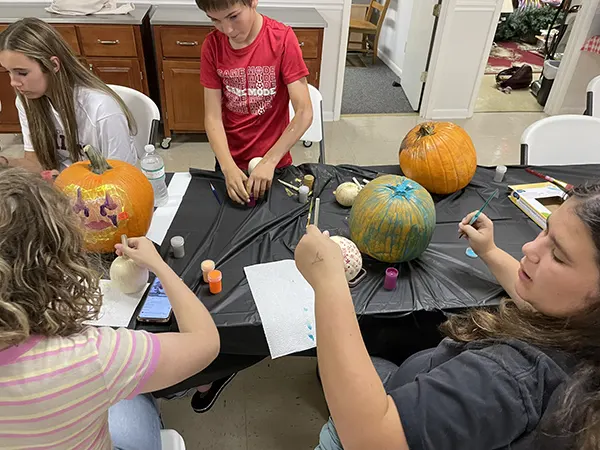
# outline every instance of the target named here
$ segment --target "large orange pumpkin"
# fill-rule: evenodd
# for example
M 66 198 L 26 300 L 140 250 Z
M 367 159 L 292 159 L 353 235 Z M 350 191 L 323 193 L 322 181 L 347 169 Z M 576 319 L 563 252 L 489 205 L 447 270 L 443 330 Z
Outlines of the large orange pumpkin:
M 465 130 L 455 124 L 447 122 L 426 122 L 412 129 L 406 136 L 401 144 L 399 156 L 400 166 L 405 176 L 412 179 L 420 184 L 430 192 L 436 194 L 449 194 L 457 191 L 467 186 L 474 176 L 477 166 L 477 158 L 475 149 L 471 139 Z
M 85 236 L 85 249 L 92 252 L 107 253 L 114 251 L 114 244 L 119 243 L 123 234 L 133 237 L 145 235 L 149 228 L 153 213 L 154 195 L 152 186 L 140 170 L 128 163 L 116 160 L 105 160 L 103 156 L 91 146 L 85 146 L 84 151 L 90 160 L 75 163 L 63 171 L 56 179 L 55 185 L 69 197 L 74 211 L 80 219 Z

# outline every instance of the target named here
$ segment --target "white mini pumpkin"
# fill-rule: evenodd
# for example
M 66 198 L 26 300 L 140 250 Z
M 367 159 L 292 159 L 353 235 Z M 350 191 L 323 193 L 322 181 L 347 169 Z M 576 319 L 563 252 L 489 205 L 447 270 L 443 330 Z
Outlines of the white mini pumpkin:
M 251 159 L 248 166 L 248 172 L 250 175 L 255 168 L 262 160 L 264 158 L 260 157 L 256 157 L 252 159 Z
M 342 251 L 344 261 L 345 273 L 347 281 L 351 281 L 358 275 L 362 268 L 362 256 L 357 246 L 351 240 L 341 236 L 332 236 L 331 239 L 339 245 Z
M 109 273 L 112 284 L 125 294 L 137 293 L 143 289 L 148 281 L 149 271 L 145 268 L 139 266 L 131 259 L 124 255 L 116 258 L 111 265 Z M 127 237 L 122 234 L 121 239 L 122 245 L 127 246 Z
M 355 183 L 351 182 L 346 182 L 339 185 L 336 190 L 334 194 L 337 202 L 341 205 L 345 207 L 351 207 L 353 204 L 359 192 L 359 188 Z

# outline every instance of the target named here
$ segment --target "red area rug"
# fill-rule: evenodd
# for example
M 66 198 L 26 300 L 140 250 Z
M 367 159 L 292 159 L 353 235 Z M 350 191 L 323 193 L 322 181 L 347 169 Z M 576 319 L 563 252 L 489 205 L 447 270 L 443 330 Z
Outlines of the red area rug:
M 536 47 L 527 44 L 514 42 L 501 42 L 492 46 L 486 69 L 485 74 L 496 74 L 503 70 L 516 65 L 528 64 L 532 67 L 534 73 L 541 73 L 543 68 L 544 59 L 537 51 Z

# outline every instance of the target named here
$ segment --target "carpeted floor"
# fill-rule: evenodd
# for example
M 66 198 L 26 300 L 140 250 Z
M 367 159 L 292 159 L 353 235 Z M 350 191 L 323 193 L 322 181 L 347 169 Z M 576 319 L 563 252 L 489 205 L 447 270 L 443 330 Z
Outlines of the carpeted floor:
M 377 114 L 410 113 L 414 112 L 401 86 L 395 87 L 391 84 L 400 79 L 380 60 L 373 66 L 370 57 L 360 57 L 354 54 L 348 58 L 346 66 L 342 105 L 342 114 Z
M 544 59 L 537 51 L 536 47 L 528 44 L 513 42 L 499 42 L 492 46 L 486 69 L 484 74 L 496 74 L 503 70 L 511 67 L 515 65 L 519 66 L 523 64 L 527 64 L 531 66 L 534 73 L 541 73 L 543 68 Z

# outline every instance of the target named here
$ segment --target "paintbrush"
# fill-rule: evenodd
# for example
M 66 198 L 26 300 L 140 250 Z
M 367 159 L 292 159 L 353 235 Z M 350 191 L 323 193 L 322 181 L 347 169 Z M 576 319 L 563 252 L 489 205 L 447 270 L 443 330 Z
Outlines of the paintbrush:
M 477 220 L 481 214 L 491 201 L 494 197 L 497 197 L 499 193 L 499 189 L 495 189 L 482 206 L 471 219 L 469 222 L 469 225 L 473 225 Z M 465 232 L 461 232 L 460 238 L 464 236 L 465 236 Z
M 574 187 L 573 185 L 556 179 L 552 177 L 539 172 L 530 168 L 524 169 L 529 173 L 530 173 L 555 185 L 560 188 L 565 192 L 571 191 Z
M 315 201 L 315 208 L 314 221 L 314 225 L 318 228 L 319 219 L 320 205 L 320 198 L 316 198 Z
M 213 182 L 209 182 L 211 190 L 214 196 L 219 204 L 220 206 L 221 204 L 221 200 L 220 200 L 215 188 L 212 183 Z
M 278 179 L 279 182 L 283 185 L 291 189 L 292 189 L 297 192 L 299 191 L 299 187 L 296 186 L 290 183 L 288 183 L 282 180 Z
M 313 197 L 310 204 L 309 209 L 308 217 L 307 222 L 307 228 L 310 224 L 311 216 L 312 216 L 312 212 L 314 204 L 314 197 Z

